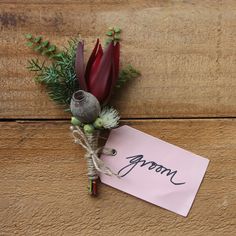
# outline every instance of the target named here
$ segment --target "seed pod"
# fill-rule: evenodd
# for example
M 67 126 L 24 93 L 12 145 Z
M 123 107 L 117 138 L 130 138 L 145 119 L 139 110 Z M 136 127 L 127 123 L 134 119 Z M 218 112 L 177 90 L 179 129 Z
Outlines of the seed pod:
M 70 108 L 73 115 L 75 117 L 80 121 L 83 123 L 90 123 L 94 122 L 99 115 L 101 111 L 100 105 L 96 97 L 89 93 L 82 90 L 78 90 L 73 94 L 70 105 Z

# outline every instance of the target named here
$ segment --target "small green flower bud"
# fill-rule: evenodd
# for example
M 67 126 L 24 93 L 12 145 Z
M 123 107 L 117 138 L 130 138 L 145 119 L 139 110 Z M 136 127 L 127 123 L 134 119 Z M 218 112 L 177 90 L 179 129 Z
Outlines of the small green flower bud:
M 94 129 L 93 125 L 89 124 L 86 124 L 86 126 L 85 124 L 83 128 L 85 133 L 89 134 L 93 133 Z
M 75 117 L 71 117 L 71 124 L 75 126 L 81 125 L 82 123 Z
M 103 128 L 103 123 L 101 118 L 97 118 L 93 124 L 95 128 L 99 129 Z

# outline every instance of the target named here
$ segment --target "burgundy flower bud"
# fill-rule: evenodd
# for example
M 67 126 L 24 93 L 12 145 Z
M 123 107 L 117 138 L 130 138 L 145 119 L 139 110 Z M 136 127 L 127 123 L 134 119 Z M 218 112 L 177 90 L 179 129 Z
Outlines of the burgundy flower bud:
M 105 104 L 109 101 L 112 91 L 117 81 L 119 72 L 119 67 L 120 47 L 119 42 L 116 43 L 113 41 L 108 45 L 104 52 L 103 51 L 98 39 L 97 40 L 96 44 L 89 59 L 85 71 L 84 68 L 84 57 L 83 53 L 84 47 L 83 42 L 79 42 L 77 49 L 76 60 L 75 65 L 77 78 L 80 88 L 91 93 L 98 99 L 100 103 Z

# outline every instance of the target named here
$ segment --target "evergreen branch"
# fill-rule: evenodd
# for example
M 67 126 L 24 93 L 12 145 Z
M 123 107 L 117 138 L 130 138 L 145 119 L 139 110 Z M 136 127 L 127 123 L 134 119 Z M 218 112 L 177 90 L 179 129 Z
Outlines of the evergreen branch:
M 59 53 L 53 54 L 52 53 L 51 58 L 55 59 L 49 65 L 45 65 L 45 63 L 40 63 L 38 59 L 32 59 L 28 61 L 28 70 L 35 72 L 36 74 L 35 80 L 45 86 L 51 99 L 58 103 L 63 105 L 67 108 L 69 107 L 70 101 L 73 93 L 78 89 L 75 85 L 75 81 L 76 77 L 74 65 L 75 61 L 76 53 L 76 48 L 78 40 L 72 39 L 68 42 L 68 46 L 64 48 L 64 50 Z
M 39 60 L 37 59 L 32 59 L 28 61 L 28 64 L 27 69 L 34 72 L 38 72 L 42 70 L 44 66 L 44 63 L 40 65 L 39 62 Z
M 119 77 L 116 84 L 116 88 L 121 88 L 126 83 L 130 80 L 134 79 L 140 76 L 141 74 L 140 72 L 130 65 L 128 65 L 120 71 L 119 76 Z

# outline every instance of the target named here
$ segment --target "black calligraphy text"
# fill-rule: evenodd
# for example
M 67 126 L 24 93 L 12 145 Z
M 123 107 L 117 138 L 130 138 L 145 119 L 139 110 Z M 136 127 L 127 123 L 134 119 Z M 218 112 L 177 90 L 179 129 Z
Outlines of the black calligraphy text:
M 172 171 L 171 169 L 167 168 L 162 165 L 155 163 L 157 162 L 151 161 L 147 161 L 143 159 L 143 155 L 138 155 L 134 156 L 127 157 L 125 158 L 129 160 L 129 164 L 125 166 L 119 170 L 118 175 L 121 177 L 123 177 L 130 173 L 135 167 L 139 165 L 139 167 L 144 167 L 148 166 L 147 170 L 153 170 L 157 173 L 164 174 L 166 174 L 167 177 L 170 177 L 170 182 L 175 185 L 182 185 L 186 183 L 187 182 L 178 182 L 173 178 L 176 178 L 178 172 L 177 171 L 177 170 Z

